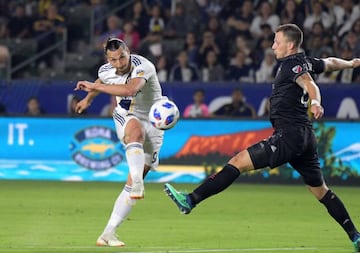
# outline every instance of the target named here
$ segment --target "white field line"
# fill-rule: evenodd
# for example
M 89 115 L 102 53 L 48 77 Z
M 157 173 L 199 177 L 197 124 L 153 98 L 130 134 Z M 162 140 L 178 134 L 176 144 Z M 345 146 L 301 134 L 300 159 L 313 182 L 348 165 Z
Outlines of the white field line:
M 222 252 L 266 252 L 270 251 L 283 252 L 289 251 L 287 252 L 318 250 L 318 248 L 314 247 L 294 247 L 272 248 L 234 248 L 230 249 L 228 248 L 220 249 L 222 248 L 210 249 L 176 249 L 178 247 L 173 247 L 174 249 L 170 249 L 171 247 L 148 247 L 142 251 L 137 247 L 124 247 L 123 249 L 130 250 L 134 251 L 124 251 L 122 250 L 118 253 L 135 253 L 133 252 L 142 253 L 208 253 L 213 252 L 211 253 Z M 17 248 L 18 249 L 24 248 L 29 249 L 96 249 L 100 249 L 99 247 L 91 246 L 51 246 L 47 247 L 41 246 L 29 246 L 27 247 L 21 247 Z M 0 249 L 4 249 L 4 247 L 0 247 Z M 13 247 L 11 249 L 17 249 Z
M 228 252 L 267 252 L 271 251 L 282 252 L 288 252 L 312 250 L 317 250 L 317 248 L 306 248 L 302 247 L 300 248 L 252 248 L 244 249 L 246 248 L 232 249 L 197 249 L 179 250 L 175 250 L 155 251 L 135 251 L 138 253 L 214 253 L 219 252 L 223 253 Z M 120 251 L 122 252 L 117 252 L 120 253 L 135 253 L 132 251 Z

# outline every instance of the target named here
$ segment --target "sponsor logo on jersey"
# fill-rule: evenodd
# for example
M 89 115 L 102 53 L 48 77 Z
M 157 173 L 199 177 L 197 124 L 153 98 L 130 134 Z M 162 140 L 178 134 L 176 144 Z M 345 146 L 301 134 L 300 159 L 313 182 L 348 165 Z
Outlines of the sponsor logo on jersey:
M 292 68 L 292 71 L 297 74 L 301 72 L 302 72 L 303 68 L 299 65 L 296 65 L 296 66 Z
M 136 71 L 136 75 L 139 76 L 144 76 L 145 73 L 143 72 L 145 71 L 140 69 Z
M 105 170 L 114 167 L 124 160 L 124 154 L 122 151 L 121 145 L 117 138 L 116 132 L 110 128 L 101 126 L 92 126 L 81 130 L 74 135 L 74 138 L 70 145 L 70 149 L 72 152 L 72 159 L 78 164 L 83 167 L 93 170 Z

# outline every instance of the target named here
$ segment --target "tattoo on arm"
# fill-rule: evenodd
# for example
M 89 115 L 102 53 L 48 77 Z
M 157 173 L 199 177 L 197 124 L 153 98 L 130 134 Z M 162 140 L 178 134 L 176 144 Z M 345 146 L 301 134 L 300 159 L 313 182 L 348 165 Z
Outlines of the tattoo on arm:
M 334 57 L 329 57 L 324 59 L 325 65 L 325 71 L 327 72 L 331 71 L 342 70 L 348 68 L 352 68 L 353 66 L 353 62 L 351 61 L 346 60 Z

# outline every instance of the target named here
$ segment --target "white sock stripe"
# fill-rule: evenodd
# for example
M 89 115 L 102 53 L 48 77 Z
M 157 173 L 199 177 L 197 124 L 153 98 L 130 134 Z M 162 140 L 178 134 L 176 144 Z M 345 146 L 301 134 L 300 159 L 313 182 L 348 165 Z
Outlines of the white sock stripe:
M 125 185 L 123 190 L 127 192 L 130 192 L 132 188 L 131 186 Z
M 127 150 L 131 148 L 138 148 L 143 149 L 143 144 L 138 142 L 133 142 L 128 144 L 127 144 L 125 148 Z
M 113 116 L 114 119 L 118 121 L 121 125 L 124 125 L 125 123 L 125 118 L 117 113 L 118 112 L 114 111 Z

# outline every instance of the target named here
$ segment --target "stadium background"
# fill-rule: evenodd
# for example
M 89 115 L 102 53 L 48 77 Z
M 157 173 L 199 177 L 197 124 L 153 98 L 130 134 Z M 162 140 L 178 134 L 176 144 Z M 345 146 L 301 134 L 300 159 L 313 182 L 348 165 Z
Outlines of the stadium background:
M 0 0 L 0 208 L 1 212 L 0 253 L 33 253 L 146 252 L 150 253 L 239 252 L 313 252 L 340 253 L 352 252 L 352 245 L 335 222 L 330 221 L 325 209 L 307 192 L 297 174 L 286 166 L 239 177 L 239 183 L 233 185 L 222 194 L 206 201 L 188 216 L 181 216 L 162 190 L 164 185 L 156 182 L 175 182 L 179 190 L 189 190 L 205 176 L 217 170 L 232 153 L 269 134 L 271 130 L 268 120 L 262 116 L 264 98 L 271 93 L 271 76 L 260 82 L 256 73 L 273 39 L 269 23 L 261 25 L 262 36 L 253 39 L 248 27 L 255 21 L 263 2 L 270 3 L 274 21 L 279 18 L 281 23 L 294 22 L 303 28 L 314 26 L 305 30 L 304 51 L 313 56 L 359 57 L 360 16 L 358 0 L 293 0 L 266 1 L 262 0 L 67 0 Z M 137 51 L 151 59 L 158 68 L 164 92 L 178 104 L 181 110 L 192 101 L 192 92 L 200 87 L 206 90 L 206 102 L 213 108 L 228 100 L 233 87 L 239 87 L 244 91 L 247 101 L 254 106 L 259 115 L 257 119 L 181 119 L 176 127 L 166 133 L 159 171 L 149 173 L 145 200 L 139 202 L 118 232 L 127 245 L 125 249 L 96 247 L 94 243 L 121 188 L 127 169 L 121 148 L 114 135 L 112 118 L 99 117 L 99 111 L 110 101 L 108 96 L 102 94 L 82 117 L 71 115 L 69 111 L 71 97 L 84 95 L 72 91 L 77 80 L 95 80 L 97 67 L 103 62 L 101 39 L 112 33 L 121 34 L 124 22 L 129 20 L 134 23 L 140 38 Z M 316 77 L 323 95 L 326 117 L 315 125 L 324 176 L 345 203 L 356 225 L 360 219 L 358 199 L 360 187 L 346 187 L 359 185 L 359 137 L 360 82 L 359 69 Z M 170 74 L 179 53 L 185 46 L 186 30 L 189 26 L 195 35 L 197 48 L 212 34 L 220 49 L 218 53 L 219 65 L 209 73 L 201 56 L 191 63 L 197 67 L 198 75 L 196 80 L 170 81 Z M 153 22 L 155 30 L 149 33 L 150 6 L 158 4 L 164 25 L 177 28 L 181 35 L 161 34 L 161 22 Z M 56 26 L 46 31 L 33 31 L 34 21 L 44 21 L 44 14 L 51 4 L 57 4 Z M 27 100 L 32 96 L 38 98 L 46 114 L 36 117 L 25 116 Z M 246 56 L 245 78 L 238 78 L 232 74 L 244 72 L 230 65 L 239 48 Z M 173 18 L 176 2 L 182 3 L 185 10 L 185 17 Z M 240 6 L 253 5 L 249 16 L 243 16 Z M 107 21 L 113 25 L 114 30 L 107 30 Z M 25 15 L 17 8 L 20 3 Z
M 190 0 L 178 1 L 163 0 L 133 1 L 73 1 L 1 1 L 0 23 L 2 29 L 0 35 L 1 59 L 0 102 L 6 110 L 0 120 L 0 179 L 98 180 L 122 181 L 126 168 L 125 161 L 121 160 L 121 147 L 114 139 L 109 140 L 100 136 L 91 140 L 77 139 L 79 133 L 93 127 L 112 129 L 112 119 L 98 118 L 100 111 L 110 101 L 108 96 L 100 95 L 84 116 L 75 118 L 69 115 L 69 101 L 75 95 L 80 97 L 85 94 L 72 92 L 77 80 L 95 80 L 97 67 L 103 62 L 102 52 L 96 46 L 104 36 L 122 36 L 126 22 L 132 21 L 140 38 L 138 47 L 131 48 L 133 52 L 142 54 L 152 59 L 158 68 L 161 56 L 165 55 L 167 60 L 167 78 L 162 83 L 164 94 L 175 101 L 182 113 L 186 105 L 192 103 L 192 94 L 198 87 L 206 90 L 206 102 L 212 110 L 228 100 L 233 89 L 240 87 L 244 93 L 247 102 L 253 105 L 260 115 L 267 97 L 271 91 L 271 82 L 259 82 L 255 73 L 260 67 L 267 48 L 271 45 L 272 37 L 260 37 L 231 24 L 233 20 L 252 23 L 260 14 L 264 2 L 269 3 L 272 9 L 270 14 L 282 22 L 290 18 L 283 11 L 288 1 L 197 1 Z M 216 145 L 218 136 L 226 138 L 254 133 L 260 138 L 269 133 L 269 124 L 265 118 L 259 115 L 258 119 L 202 119 L 190 120 L 182 118 L 175 128 L 167 132 L 161 156 L 163 173 L 155 174 L 151 181 L 178 180 L 177 175 L 184 173 L 180 182 L 197 182 L 221 165 L 234 153 L 245 146 L 235 147 L 226 153 L 222 153 L 223 146 Z M 321 147 L 321 155 L 326 177 L 334 177 L 335 182 L 355 184 L 359 178 L 359 143 L 358 136 L 360 99 L 359 69 L 349 73 L 338 72 L 331 76 L 322 76 L 319 83 L 322 92 L 326 118 L 317 125 L 317 132 Z M 318 1 L 295 1 L 295 13 L 306 13 L 303 17 L 297 14 L 294 20 L 305 32 L 304 51 L 313 56 L 333 55 L 346 58 L 359 57 L 359 2 L 354 0 L 329 4 Z M 205 75 L 203 57 L 199 57 L 189 65 L 197 67 L 197 80 L 171 80 L 172 69 L 177 63 L 177 56 L 186 46 L 187 32 L 195 32 L 198 46 L 202 44 L 210 29 L 220 50 L 218 54 L 219 63 L 225 70 L 231 69 L 230 73 L 224 74 L 221 80 L 209 80 Z M 18 23 L 25 22 L 32 24 L 47 18 L 45 13 L 54 3 L 56 7 L 56 25 L 47 31 L 38 31 L 31 25 L 26 36 L 21 37 L 12 30 L 13 18 L 19 5 L 24 7 L 25 15 L 18 19 Z M 247 77 L 234 80 L 232 64 L 233 57 L 239 49 L 236 44 L 238 34 L 247 41 L 240 49 L 246 52 L 247 66 L 250 70 Z M 181 153 L 186 144 L 197 145 L 207 141 L 214 142 L 217 151 L 183 155 L 181 159 L 174 159 L 173 155 Z M 283 175 L 280 181 L 297 180 L 297 175 L 281 168 L 252 177 L 259 181 L 274 179 L 276 183 L 279 179 L 278 175 Z M 24 117 L 27 99 L 32 96 L 37 97 L 46 114 L 38 118 Z M 150 26 L 154 6 L 160 7 L 160 16 L 165 25 Z M 309 22 L 315 26 L 319 4 L 323 29 L 319 34 L 315 28 L 307 28 Z M 242 7 L 247 2 L 253 5 L 249 19 L 244 20 Z M 178 3 L 184 8 L 183 20 L 175 15 Z M 114 15 L 117 19 L 116 29 L 110 30 L 109 21 Z M 136 15 L 135 8 L 140 3 L 143 9 L 140 17 Z M 209 24 L 215 18 L 220 25 L 215 29 Z M 113 167 L 98 162 L 106 159 Z M 205 137 L 194 141 L 193 136 Z M 95 165 L 100 166 L 100 177 Z M 342 13 L 345 20 L 338 21 Z M 320 38 L 324 40 L 314 42 L 314 38 Z M 115 147 L 120 154 L 112 153 Z M 74 157 L 83 158 L 82 163 Z M 95 161 L 92 166 L 87 159 Z M 76 175 L 79 170 L 85 175 Z M 197 129 L 208 129 L 199 133 Z M 248 176 L 241 180 L 252 180 Z M 179 142 L 179 136 L 183 136 L 183 140 Z M 49 149 L 54 142 L 58 144 Z M 266 132 L 259 133 L 259 128 Z M 111 163 L 111 158 L 118 162 Z M 262 24 L 261 30 L 267 26 Z

